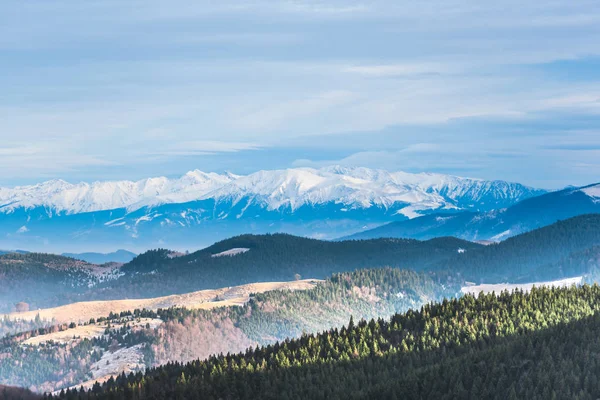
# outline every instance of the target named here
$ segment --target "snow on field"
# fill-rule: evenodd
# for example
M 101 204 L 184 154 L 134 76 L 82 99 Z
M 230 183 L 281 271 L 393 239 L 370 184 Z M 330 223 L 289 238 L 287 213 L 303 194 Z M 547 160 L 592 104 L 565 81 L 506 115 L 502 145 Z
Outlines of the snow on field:
M 543 286 L 550 287 L 563 287 L 580 284 L 584 278 L 580 276 L 578 277 L 568 278 L 560 280 L 543 282 L 538 282 L 518 284 L 503 283 L 499 284 L 491 284 L 469 285 L 461 288 L 461 292 L 465 294 L 472 294 L 476 295 L 481 292 L 488 293 L 494 292 L 499 293 L 505 290 L 512 291 L 515 289 L 521 289 L 527 292 L 534 286 L 539 287 Z
M 511 230 L 510 229 L 496 235 L 491 238 L 492 241 L 500 241 L 511 234 Z
M 91 368 L 94 380 L 100 378 L 107 376 L 115 376 L 124 372 L 127 374 L 130 372 L 136 372 L 140 370 L 144 370 L 146 367 L 144 363 L 142 350 L 143 344 L 139 344 L 129 348 L 123 348 L 118 350 L 113 353 L 109 351 L 105 352 L 100 360 L 92 365 Z
M 248 248 L 233 248 L 216 254 L 214 254 L 210 257 L 216 258 L 215 257 L 229 256 L 233 256 L 247 252 L 251 249 Z

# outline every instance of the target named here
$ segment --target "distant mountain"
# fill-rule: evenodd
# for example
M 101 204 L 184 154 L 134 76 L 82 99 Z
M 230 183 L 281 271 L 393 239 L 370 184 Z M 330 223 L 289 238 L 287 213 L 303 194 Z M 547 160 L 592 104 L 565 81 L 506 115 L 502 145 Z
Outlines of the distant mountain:
M 469 240 L 489 240 L 498 241 L 575 216 L 592 213 L 600 213 L 600 183 L 578 188 L 571 188 L 545 194 L 524 200 L 512 206 L 502 209 L 483 212 L 462 212 L 447 214 L 436 213 L 409 220 L 392 222 L 379 227 L 344 237 L 344 239 L 365 239 L 382 237 L 428 239 L 441 236 L 453 236 Z
M 363 168 L 346 168 L 337 166 L 319 169 L 302 168 L 282 170 L 262 171 L 246 176 L 192 171 L 177 179 L 153 178 L 134 182 L 126 181 L 71 184 L 60 180 L 9 189 L 0 187 L 0 245 L 14 247 L 26 240 L 34 249 L 60 248 L 93 250 L 119 246 L 137 249 L 156 247 L 198 248 L 220 239 L 248 232 L 258 233 L 283 232 L 319 238 L 332 238 L 391 221 L 401 221 L 432 213 L 447 213 L 461 210 L 484 211 L 510 206 L 522 200 L 543 194 L 545 191 L 502 181 L 487 181 L 430 173 L 413 174 Z
M 132 260 L 137 256 L 137 254 L 126 250 L 121 249 L 111 253 L 96 253 L 92 252 L 82 253 L 62 253 L 63 256 L 85 261 L 94 264 L 103 264 L 111 262 L 124 263 L 130 262 Z
M 30 252 L 23 250 L 0 250 L 0 255 L 15 253 L 18 254 L 26 254 Z

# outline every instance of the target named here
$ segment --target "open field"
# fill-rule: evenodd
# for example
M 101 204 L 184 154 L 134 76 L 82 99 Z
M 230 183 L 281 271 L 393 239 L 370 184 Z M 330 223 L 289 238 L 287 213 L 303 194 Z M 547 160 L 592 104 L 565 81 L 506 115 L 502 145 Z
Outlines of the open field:
M 306 279 L 297 281 L 281 282 L 269 282 L 255 283 L 232 287 L 199 291 L 185 294 L 143 299 L 132 299 L 101 301 L 80 302 L 53 308 L 43 309 L 19 313 L 13 313 L 5 315 L 11 319 L 34 320 L 38 314 L 42 320 L 54 321 L 54 323 L 85 322 L 93 318 L 106 317 L 111 312 L 116 313 L 137 309 L 148 309 L 155 310 L 159 308 L 179 307 L 208 309 L 212 308 L 243 304 L 249 300 L 251 293 L 259 293 L 276 290 L 305 290 L 313 288 L 320 281 L 315 279 Z
M 105 330 L 108 326 L 106 322 L 98 323 L 86 325 L 81 325 L 63 331 L 50 333 L 43 335 L 34 336 L 24 341 L 23 344 L 28 345 L 38 345 L 41 343 L 51 341 L 58 343 L 65 344 L 82 339 L 90 339 L 94 337 L 99 337 L 105 334 Z M 139 321 L 137 320 L 128 321 L 127 323 L 131 328 L 144 327 L 148 324 L 152 329 L 157 327 L 163 322 L 159 319 L 141 318 Z M 111 329 L 117 329 L 122 328 L 123 324 L 116 323 L 112 322 Z

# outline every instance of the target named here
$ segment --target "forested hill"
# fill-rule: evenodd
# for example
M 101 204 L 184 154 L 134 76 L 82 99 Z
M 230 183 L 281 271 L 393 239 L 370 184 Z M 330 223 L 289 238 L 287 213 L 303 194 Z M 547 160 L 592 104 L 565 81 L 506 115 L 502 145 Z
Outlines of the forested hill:
M 467 398 L 512 399 L 596 399 L 600 394 L 600 385 L 596 377 L 600 374 L 600 342 L 596 339 L 600 333 L 600 287 L 596 285 L 557 289 L 534 289 L 529 293 L 518 292 L 463 297 L 425 306 L 419 311 L 411 311 L 393 316 L 390 320 L 350 321 L 347 327 L 247 351 L 240 354 L 215 357 L 186 364 L 173 363 L 141 373 L 112 379 L 82 396 L 91 399 L 394 399 L 444 399 Z M 71 392 L 62 397 L 77 398 L 78 394 Z
M 173 361 L 186 362 L 220 353 L 244 351 L 248 348 L 299 337 L 304 333 L 315 333 L 342 326 L 353 316 L 357 318 L 386 318 L 394 314 L 454 295 L 459 288 L 437 283 L 434 275 L 390 268 L 382 268 L 337 274 L 307 290 L 278 290 L 255 294 L 244 306 L 207 309 L 170 308 L 154 311 L 140 309 L 109 314 L 108 321 L 102 317 L 79 326 L 62 324 L 12 335 L 0 340 L 0 383 L 26 387 L 39 392 L 60 390 L 67 387 L 78 387 L 92 376 L 97 379 L 122 370 L 119 365 L 106 366 L 109 359 L 125 368 L 137 368 L 130 365 L 132 353 L 144 358 L 140 369 Z M 105 331 L 102 337 L 86 338 L 86 332 Z M 46 342 L 40 338 L 49 335 L 54 339 Z M 98 367 L 111 369 L 99 374 Z M 152 322 L 153 326 L 144 328 L 145 321 Z M 37 338 L 41 344 L 30 343 Z
M 598 259 L 593 247 L 600 245 L 600 214 L 590 214 L 572 218 L 487 246 L 449 237 L 438 238 L 422 241 L 411 239 L 381 239 L 332 242 L 298 237 L 284 234 L 244 235 L 219 242 L 208 248 L 189 254 L 176 253 L 166 250 L 152 250 L 140 255 L 117 270 L 85 264 L 77 267 L 75 260 L 55 256 L 33 254 L 0 256 L 0 311 L 11 311 L 17 302 L 25 302 L 36 308 L 54 306 L 77 301 L 153 297 L 266 281 L 286 281 L 302 278 L 326 278 L 333 273 L 388 266 L 405 269 L 436 271 L 467 281 L 490 283 L 550 280 L 589 274 Z
M 333 242 L 310 239 L 283 234 L 268 235 L 243 235 L 219 242 L 208 248 L 186 255 L 162 249 L 145 252 L 118 269 L 113 269 L 109 266 L 95 266 L 66 257 L 33 253 L 26 255 L 15 254 L 0 256 L 0 313 L 13 311 L 17 302 L 27 303 L 31 309 L 50 307 L 79 301 L 133 298 L 145 298 L 266 281 L 289 281 L 299 278 L 326 278 L 334 273 L 387 266 L 416 270 L 422 270 L 461 251 L 471 252 L 484 246 L 455 238 L 438 238 L 427 241 L 403 239 L 382 239 L 363 241 Z
M 243 235 L 226 240 L 192 254 L 174 257 L 168 250 L 156 250 L 144 253 L 120 269 L 126 276 L 102 286 L 103 295 L 113 292 L 115 296 L 126 289 L 130 296 L 157 296 L 169 293 L 181 293 L 210 288 L 230 286 L 260 281 L 284 281 L 296 279 L 298 275 L 303 278 L 325 278 L 334 273 L 359 269 L 389 266 L 405 269 L 420 270 L 448 258 L 462 250 L 471 251 L 484 247 L 478 244 L 454 238 L 439 238 L 426 241 L 403 239 L 383 239 L 363 241 L 332 242 L 311 239 L 282 234 L 268 235 Z M 234 255 L 222 255 L 230 250 L 241 251 Z
M 600 243 L 600 214 L 590 214 L 572 218 L 564 221 L 510 238 L 497 244 L 493 244 L 468 253 L 454 255 L 433 268 L 437 270 L 446 268 L 455 272 L 459 272 L 467 279 L 488 282 L 498 282 L 535 281 L 541 279 L 557 279 L 562 277 L 586 274 L 594 263 L 585 263 L 583 259 L 586 253 L 592 255 L 593 251 L 585 251 Z M 576 269 L 575 264 L 581 266 Z
M 465 280 L 492 283 L 559 279 L 568 276 L 588 274 L 593 263 L 587 263 L 581 259 L 589 249 L 600 243 L 600 213 L 576 217 L 508 239 L 497 244 L 486 246 L 448 237 L 420 241 L 409 239 L 384 239 L 332 242 L 309 239 L 286 235 L 244 235 L 220 242 L 206 249 L 180 257 L 171 257 L 166 250 L 151 251 L 139 256 L 122 268 L 128 275 L 116 282 L 111 282 L 112 289 L 127 286 L 135 279 L 136 285 L 133 291 L 145 291 L 158 296 L 166 289 L 184 292 L 209 287 L 229 286 L 259 280 L 291 280 L 297 273 L 303 277 L 322 278 L 336 272 L 365 268 L 387 266 L 417 270 L 446 271 L 450 274 L 457 274 Z M 214 256 L 233 249 L 241 249 L 245 252 L 230 256 Z

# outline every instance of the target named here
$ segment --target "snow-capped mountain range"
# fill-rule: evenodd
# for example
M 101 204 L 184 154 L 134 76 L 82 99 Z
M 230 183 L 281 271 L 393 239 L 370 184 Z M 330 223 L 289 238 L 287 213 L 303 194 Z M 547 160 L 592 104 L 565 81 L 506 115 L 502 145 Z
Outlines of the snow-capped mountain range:
M 0 189 L 0 234 L 5 236 L 6 245 L 18 244 L 26 239 L 37 244 L 55 244 L 58 240 L 69 245 L 67 251 L 111 250 L 129 243 L 132 250 L 167 244 L 173 247 L 192 246 L 197 247 L 237 233 L 281 231 L 324 238 L 335 237 L 366 227 L 375 226 L 392 221 L 408 219 L 434 212 L 455 212 L 461 210 L 486 211 L 509 206 L 525 199 L 545 193 L 545 191 L 502 181 L 489 181 L 438 174 L 424 173 L 415 174 L 372 169 L 333 166 L 320 169 L 302 168 L 260 171 L 246 176 L 191 171 L 176 179 L 161 177 L 136 181 L 113 181 L 72 184 L 58 179 L 34 185 Z M 84 245 L 89 242 L 102 244 L 93 248 Z
M 174 203 L 183 203 L 208 199 L 231 200 L 235 205 L 249 196 L 269 210 L 288 208 L 292 211 L 306 205 L 324 204 L 330 202 L 340 203 L 353 208 L 368 208 L 373 206 L 390 207 L 399 202 L 405 205 L 399 212 L 410 218 L 419 215 L 419 211 L 466 208 L 485 209 L 495 208 L 500 204 L 509 204 L 544 192 L 518 184 L 501 181 L 486 181 L 446 175 L 425 173 L 417 174 L 360 168 L 329 167 L 321 169 L 299 168 L 295 169 L 262 171 L 246 176 L 227 174 L 207 173 L 197 170 L 191 171 L 176 180 L 162 177 L 133 181 L 110 181 L 72 184 L 61 180 L 53 180 L 35 185 L 12 188 L 0 188 L 0 212 L 9 213 L 18 208 L 29 209 L 42 206 L 54 213 L 72 214 L 126 208 L 131 212 L 143 207 Z

